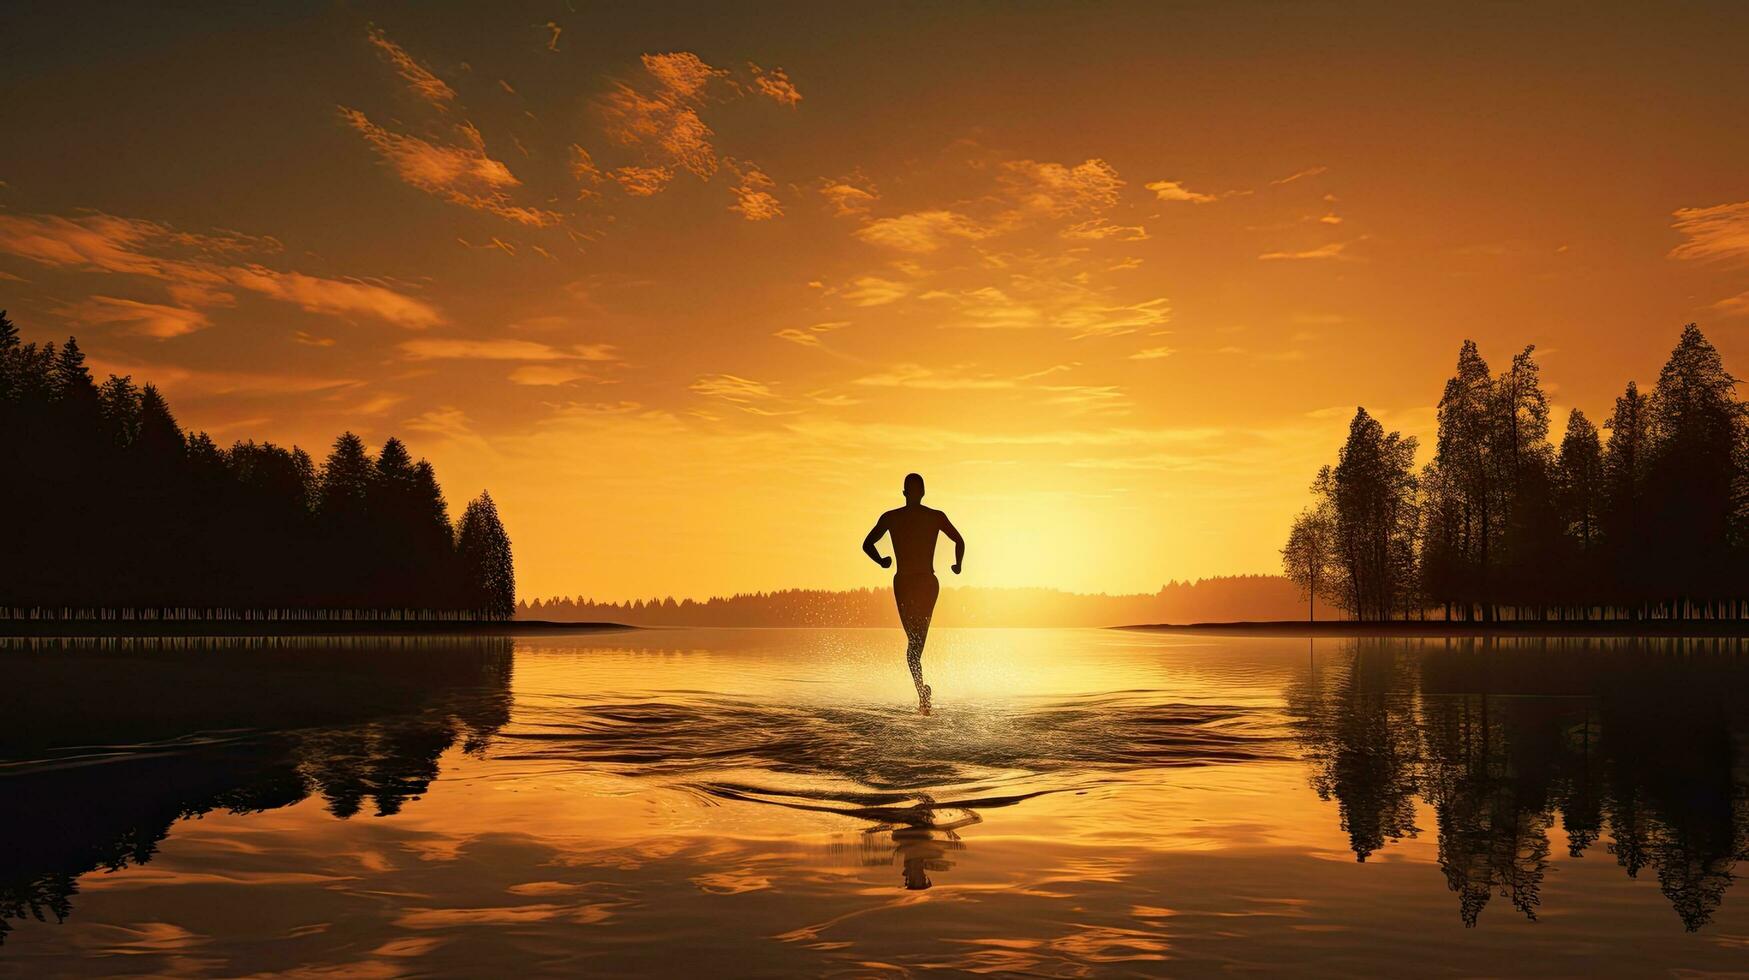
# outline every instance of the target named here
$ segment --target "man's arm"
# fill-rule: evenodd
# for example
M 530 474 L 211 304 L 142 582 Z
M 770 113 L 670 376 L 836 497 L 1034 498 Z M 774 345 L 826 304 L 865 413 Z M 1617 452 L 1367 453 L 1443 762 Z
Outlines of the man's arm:
M 956 574 L 960 574 L 965 552 L 965 541 L 944 512 L 940 512 L 941 516 L 941 531 L 955 543 L 955 560 L 951 570 Z
M 862 542 L 862 549 L 872 560 L 883 568 L 891 567 L 892 559 L 881 555 L 876 547 L 876 543 L 888 530 L 884 513 Z

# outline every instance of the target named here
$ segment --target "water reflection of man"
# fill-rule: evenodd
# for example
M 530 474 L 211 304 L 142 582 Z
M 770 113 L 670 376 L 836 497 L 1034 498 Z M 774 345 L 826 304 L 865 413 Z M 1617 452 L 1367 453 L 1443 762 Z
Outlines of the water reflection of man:
M 901 864 L 904 887 L 908 890 L 924 890 L 933 886 L 928 871 L 947 871 L 953 866 L 947 855 L 950 850 L 963 849 L 964 845 L 952 830 L 938 832 L 928 827 L 900 827 L 892 831 L 895 856 Z

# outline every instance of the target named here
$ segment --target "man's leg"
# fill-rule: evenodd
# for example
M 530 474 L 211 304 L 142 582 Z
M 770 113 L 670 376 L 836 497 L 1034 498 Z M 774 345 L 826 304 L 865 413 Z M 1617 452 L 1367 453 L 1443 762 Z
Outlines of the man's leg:
M 907 638 L 907 663 L 922 705 L 928 707 L 929 690 L 923 679 L 921 659 L 926 642 L 934 606 L 939 592 L 939 584 L 933 575 L 895 577 L 894 583 L 896 603 Z
M 927 634 L 926 622 L 919 631 L 907 626 L 907 664 L 920 697 L 924 687 L 921 660 Z

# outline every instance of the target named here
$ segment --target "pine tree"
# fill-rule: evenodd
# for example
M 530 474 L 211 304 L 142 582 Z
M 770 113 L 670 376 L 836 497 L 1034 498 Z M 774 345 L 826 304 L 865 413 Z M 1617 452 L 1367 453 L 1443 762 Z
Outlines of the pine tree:
M 22 366 L 20 335 L 16 327 L 7 317 L 5 310 L 0 310 L 0 412 L 4 412 L 7 404 L 19 398 L 19 382 Z M 5 415 L 0 415 L 0 420 L 4 419 Z
M 108 379 L 99 389 L 99 398 L 102 417 L 111 439 L 116 446 L 124 448 L 132 444 L 137 438 L 141 421 L 141 393 L 133 384 L 130 376 L 119 376 L 111 374 Z
M 1381 425 L 1362 408 L 1357 410 L 1335 468 L 1322 480 L 1332 507 L 1337 557 L 1347 579 L 1346 604 L 1358 618 L 1384 620 L 1412 605 L 1415 591 L 1414 536 L 1418 524 L 1415 498 L 1417 483 L 1413 468 L 1416 439 L 1393 432 L 1386 434 Z
M 1570 411 L 1557 462 L 1558 479 L 1557 483 L 1564 529 L 1576 544 L 1578 555 L 1589 556 L 1600 542 L 1604 487 L 1602 447 L 1598 431 L 1580 409 Z
M 1513 357 L 1510 367 L 1496 377 L 1493 389 L 1490 459 L 1499 501 L 1494 521 L 1501 531 L 1498 549 L 1499 587 L 1514 605 L 1542 608 L 1552 599 L 1550 562 L 1559 546 L 1561 533 L 1553 495 L 1553 450 L 1548 441 L 1549 408 L 1534 357 L 1534 344 Z
M 95 397 L 96 390 L 82 351 L 73 337 L 69 337 L 56 356 L 53 377 L 58 399 L 80 398 L 87 396 Z
M 1650 470 L 1657 475 L 1648 485 L 1647 504 L 1654 529 L 1648 558 L 1655 566 L 1649 571 L 1668 593 L 1660 598 L 1676 605 L 1722 599 L 1721 588 L 1731 577 L 1728 556 L 1742 447 L 1745 441 L 1745 408 L 1736 395 L 1737 380 L 1726 371 L 1719 354 L 1694 323 L 1686 326 L 1660 375 L 1649 404 Z
M 1646 519 L 1647 474 L 1651 460 L 1649 429 L 1649 410 L 1635 383 L 1630 380 L 1605 426 L 1611 433 L 1603 454 L 1603 524 L 1612 572 L 1611 603 L 1637 607 L 1648 599 L 1644 586 L 1647 581 L 1646 559 L 1651 530 Z
M 351 431 L 337 438 L 322 468 L 319 484 L 317 515 L 326 576 L 331 588 L 327 602 L 336 607 L 361 608 L 371 604 L 371 591 L 376 577 L 373 573 L 374 552 L 369 511 L 370 486 L 374 475 L 374 465 L 361 439 Z
M 509 539 L 502 526 L 494 503 L 488 493 L 482 492 L 481 496 L 467 505 L 457 533 L 457 548 L 468 601 L 467 606 L 486 619 L 510 619 L 515 613 L 515 592 L 513 566 Z
M 1452 549 L 1446 560 L 1446 594 L 1434 597 L 1449 604 L 1456 601 L 1467 613 L 1479 603 L 1487 614 L 1491 584 L 1492 543 L 1496 535 L 1495 516 L 1497 494 L 1490 451 L 1494 389 L 1489 369 L 1474 342 L 1467 339 L 1461 346 L 1455 374 L 1447 383 L 1438 407 L 1438 431 L 1434 465 L 1438 468 L 1442 487 L 1450 496 L 1457 512 L 1451 516 Z
M 161 460 L 179 460 L 187 456 L 187 444 L 181 428 L 171 411 L 167 402 L 155 386 L 148 384 L 141 390 L 139 402 L 139 420 L 135 444 L 140 452 Z
M 361 520 L 366 512 L 369 490 L 374 474 L 374 467 L 362 440 L 349 430 L 337 438 L 321 470 L 318 510 L 329 521 L 346 521 Z

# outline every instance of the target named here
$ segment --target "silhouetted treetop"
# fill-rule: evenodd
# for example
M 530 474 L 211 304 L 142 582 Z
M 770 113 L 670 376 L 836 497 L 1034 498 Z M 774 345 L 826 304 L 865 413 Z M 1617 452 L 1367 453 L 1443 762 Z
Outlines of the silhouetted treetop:
M 1420 615 L 1437 608 L 1448 618 L 1476 619 L 1616 616 L 1636 618 L 1743 617 L 1749 613 L 1749 415 L 1718 352 L 1693 323 L 1684 328 L 1649 397 L 1630 381 L 1606 423 L 1607 443 L 1581 410 L 1571 410 L 1558 452 L 1549 442 L 1550 411 L 1532 346 L 1525 347 L 1498 376 L 1491 373 L 1474 341 L 1465 341 L 1437 407 L 1438 439 L 1433 459 L 1416 478 L 1408 474 L 1413 440 L 1391 441 L 1363 410 L 1358 412 L 1335 468 L 1323 471 L 1313 487 L 1336 530 L 1336 546 L 1324 568 L 1305 569 L 1306 516 L 1295 521 L 1284 560 L 1297 582 L 1323 581 L 1353 614 L 1368 619 Z
M 514 604 L 509 542 L 488 497 L 474 519 L 474 548 L 487 558 L 464 563 L 434 469 L 392 436 L 374 458 L 355 433 L 341 434 L 320 470 L 303 450 L 244 440 L 222 449 L 204 432 L 185 433 L 158 388 L 116 374 L 95 385 L 75 338 L 62 345 L 25 343 L 10 320 L 0 313 L 0 472 L 0 512 L 8 516 L 14 538 L 0 567 L 0 616 L 128 615 L 155 618 L 270 614 L 298 618 L 329 615 L 508 617 Z

